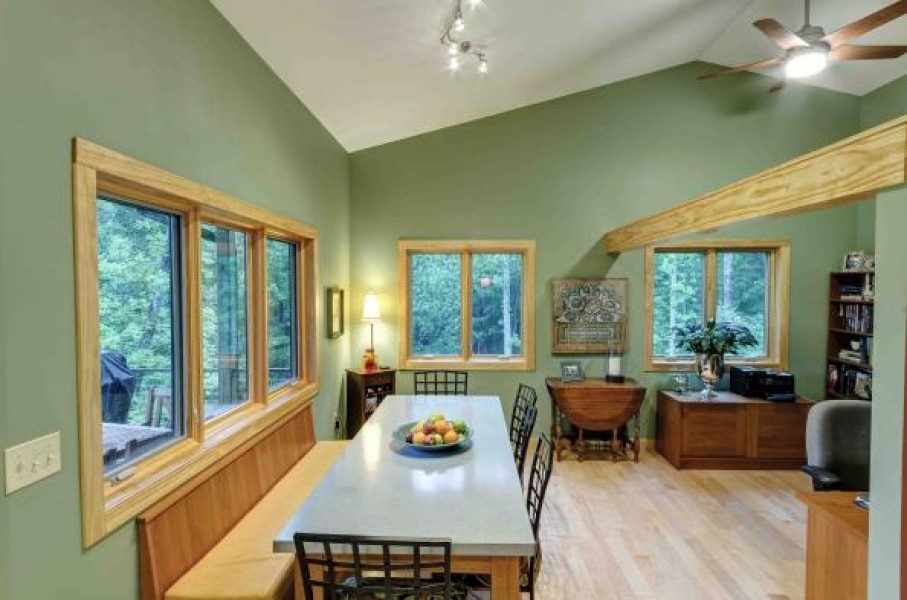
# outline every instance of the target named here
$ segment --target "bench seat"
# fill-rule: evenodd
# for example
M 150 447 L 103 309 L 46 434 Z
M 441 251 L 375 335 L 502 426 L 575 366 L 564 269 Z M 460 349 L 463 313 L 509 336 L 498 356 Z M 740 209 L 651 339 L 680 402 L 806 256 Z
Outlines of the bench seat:
M 167 590 L 164 596 L 166 600 L 278 600 L 292 596 L 295 556 L 291 554 L 275 554 L 272 549 L 273 539 L 297 509 L 301 501 L 309 495 L 347 445 L 348 441 L 321 441 L 316 444 L 207 554 Z

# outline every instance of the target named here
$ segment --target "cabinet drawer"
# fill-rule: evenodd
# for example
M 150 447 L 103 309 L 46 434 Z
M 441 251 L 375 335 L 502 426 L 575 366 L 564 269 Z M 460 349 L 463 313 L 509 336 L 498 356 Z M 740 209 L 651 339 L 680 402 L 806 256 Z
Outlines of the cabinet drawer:
M 748 455 L 755 458 L 796 459 L 806 460 L 805 443 L 806 418 L 812 404 L 761 404 L 749 406 L 748 423 Z
M 745 405 L 721 404 L 707 404 L 699 405 L 685 404 L 682 409 L 681 455 L 685 457 L 707 457 L 712 458 L 745 457 L 747 448 L 747 438 L 746 434 L 747 416 Z
M 392 384 L 394 380 L 394 376 L 391 374 L 380 374 L 376 375 L 372 375 L 364 377 L 364 384 L 368 386 L 387 385 Z

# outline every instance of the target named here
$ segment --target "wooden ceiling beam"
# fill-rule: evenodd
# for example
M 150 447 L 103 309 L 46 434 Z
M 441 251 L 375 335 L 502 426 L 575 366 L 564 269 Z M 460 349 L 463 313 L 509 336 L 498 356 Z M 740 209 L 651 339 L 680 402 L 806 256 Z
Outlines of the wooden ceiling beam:
M 660 241 L 679 235 L 710 230 L 758 217 L 785 215 L 849 202 L 869 197 L 882 190 L 907 183 L 907 116 L 896 119 L 684 203 L 633 222 L 604 234 L 603 243 L 607 252 L 615 253 Z

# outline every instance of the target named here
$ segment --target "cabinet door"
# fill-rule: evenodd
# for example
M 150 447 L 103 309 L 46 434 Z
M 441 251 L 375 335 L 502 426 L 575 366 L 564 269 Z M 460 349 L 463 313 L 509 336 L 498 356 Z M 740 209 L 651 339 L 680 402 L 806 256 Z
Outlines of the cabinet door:
M 744 457 L 746 453 L 746 406 L 742 404 L 716 404 L 684 404 L 682 408 L 682 429 L 681 454 L 685 457 Z
M 780 404 L 766 403 L 748 405 L 748 432 L 747 455 L 753 458 L 780 459 L 799 459 L 806 460 L 805 441 L 806 418 L 812 404 Z

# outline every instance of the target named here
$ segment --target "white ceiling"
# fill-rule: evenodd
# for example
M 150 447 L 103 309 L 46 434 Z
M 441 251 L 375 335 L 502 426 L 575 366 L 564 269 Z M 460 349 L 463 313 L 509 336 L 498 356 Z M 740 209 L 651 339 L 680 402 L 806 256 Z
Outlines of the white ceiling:
M 803 2 L 796 0 L 487 0 L 475 10 L 466 8 L 466 37 L 487 46 L 490 69 L 488 76 L 476 75 L 474 63 L 466 63 L 459 74 L 446 70 L 446 54 L 439 42 L 442 25 L 455 0 L 210 0 L 226 18 L 348 151 L 355 151 L 699 59 L 730 66 L 777 55 L 781 52 L 750 24 L 759 17 L 774 17 L 796 31 L 802 23 Z M 808 83 L 861 96 L 907 72 L 906 56 L 893 60 L 837 63 Z M 892 0 L 814 0 L 811 21 L 830 32 L 887 4 Z M 853 42 L 868 44 L 907 44 L 907 20 L 905 16 Z

